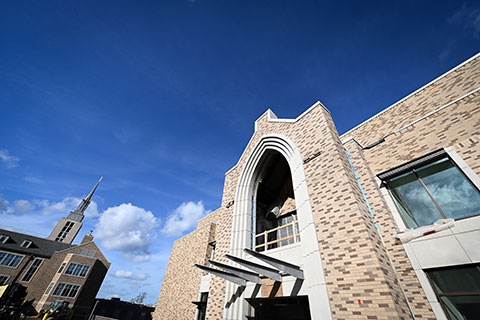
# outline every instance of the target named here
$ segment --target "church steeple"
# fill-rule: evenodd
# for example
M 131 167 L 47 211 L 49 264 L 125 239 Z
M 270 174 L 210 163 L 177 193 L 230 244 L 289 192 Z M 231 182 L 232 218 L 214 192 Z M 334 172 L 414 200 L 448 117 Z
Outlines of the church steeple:
M 71 211 L 67 219 L 71 219 L 72 220 L 81 222 L 84 218 L 84 214 L 90 203 L 93 195 L 99 184 L 103 178 L 103 176 L 102 176 L 92 190 L 88 195 L 88 196 L 84 198 L 75 210 Z
M 103 177 L 102 176 L 92 190 L 80 203 L 76 209 L 70 212 L 67 218 L 62 218 L 56 226 L 48 238 L 48 239 L 56 241 L 63 242 L 71 244 L 75 238 L 79 231 L 82 225 L 82 221 L 84 217 L 85 212 L 91 202 L 92 197 Z

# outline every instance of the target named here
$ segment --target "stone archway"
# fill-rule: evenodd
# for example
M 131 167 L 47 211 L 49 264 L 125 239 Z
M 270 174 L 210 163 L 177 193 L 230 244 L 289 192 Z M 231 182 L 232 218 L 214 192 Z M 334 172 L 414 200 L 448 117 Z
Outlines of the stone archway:
M 288 137 L 277 134 L 270 134 L 262 137 L 249 156 L 240 175 L 236 189 L 234 213 L 232 223 L 232 231 L 230 253 L 238 257 L 244 257 L 243 248 L 251 248 L 251 233 L 253 209 L 253 196 L 256 190 L 256 181 L 261 171 L 265 154 L 271 151 L 276 151 L 285 158 L 290 168 L 300 231 L 302 263 L 305 274 L 305 281 L 303 285 L 307 288 L 308 297 L 311 302 L 310 311 L 313 319 L 328 319 L 332 318 L 324 274 L 312 212 L 301 154 L 295 145 Z M 224 319 L 233 320 L 243 319 L 247 309 L 246 301 L 242 297 L 224 309 Z M 237 292 L 237 286 L 231 283 L 227 283 L 226 292 L 226 302 Z

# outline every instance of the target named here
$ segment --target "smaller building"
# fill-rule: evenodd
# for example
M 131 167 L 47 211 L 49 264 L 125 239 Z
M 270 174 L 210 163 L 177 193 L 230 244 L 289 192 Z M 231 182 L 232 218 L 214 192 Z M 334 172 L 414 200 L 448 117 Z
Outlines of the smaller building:
M 122 301 L 118 298 L 111 298 L 110 300 L 106 299 L 97 299 L 89 320 L 151 320 L 152 318 L 151 314 L 154 311 L 154 307 L 136 303 Z
M 79 245 L 72 244 L 81 227 L 84 214 L 99 183 L 95 187 L 76 209 L 69 214 L 67 218 L 62 218 L 52 233 L 47 239 L 8 230 L 0 229 L 0 285 L 8 285 L 19 284 L 26 289 L 25 301 L 31 302 L 31 306 L 37 311 L 48 308 L 56 301 L 66 301 L 73 310 L 75 318 L 81 318 L 87 315 L 94 304 L 96 295 L 110 266 L 109 262 L 94 242 L 92 234 L 86 234 Z

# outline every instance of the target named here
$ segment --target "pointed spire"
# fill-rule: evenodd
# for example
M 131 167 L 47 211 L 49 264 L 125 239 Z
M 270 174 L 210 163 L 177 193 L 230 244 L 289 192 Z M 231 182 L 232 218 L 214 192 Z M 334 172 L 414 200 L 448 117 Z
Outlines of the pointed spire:
M 74 220 L 80 221 L 83 220 L 83 217 L 86 210 L 91 202 L 93 195 L 102 179 L 103 179 L 103 175 L 101 177 L 87 197 L 84 198 L 75 210 L 71 212 L 68 218 L 75 218 Z

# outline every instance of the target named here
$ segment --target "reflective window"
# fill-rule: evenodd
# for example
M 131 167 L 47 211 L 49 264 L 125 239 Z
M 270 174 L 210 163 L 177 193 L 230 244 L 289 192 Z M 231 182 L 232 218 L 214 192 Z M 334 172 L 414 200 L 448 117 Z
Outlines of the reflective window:
M 58 296 L 65 297 L 74 298 L 79 290 L 80 286 L 76 285 L 61 283 L 59 283 L 53 293 L 54 296 Z
M 440 219 L 451 218 L 456 219 L 480 213 L 480 193 L 453 163 L 447 156 L 441 159 L 420 167 L 412 169 L 398 176 L 385 181 L 393 196 L 400 212 L 406 224 L 409 228 L 413 228 L 431 224 Z
M 77 264 L 73 263 L 70 263 L 70 264 L 65 272 L 65 274 L 83 277 L 86 275 L 90 267 L 86 265 Z
M 45 294 L 48 294 L 51 290 L 55 283 L 56 282 L 51 282 L 47 288 L 45 292 Z
M 43 259 L 40 259 L 38 258 L 34 260 L 32 264 L 28 270 L 25 274 L 21 281 L 28 282 L 32 279 L 35 273 L 36 273 L 43 261 Z
M 9 277 L 10 276 L 0 275 L 0 285 L 2 285 L 6 284 Z
M 0 265 L 5 266 L 16 268 L 22 260 L 23 256 L 21 255 L 12 254 L 4 252 L 0 252 Z
M 456 267 L 431 270 L 427 270 L 426 272 L 443 308 L 449 319 L 456 320 L 462 320 L 477 319 L 480 314 L 480 265 L 470 265 L 468 266 Z

